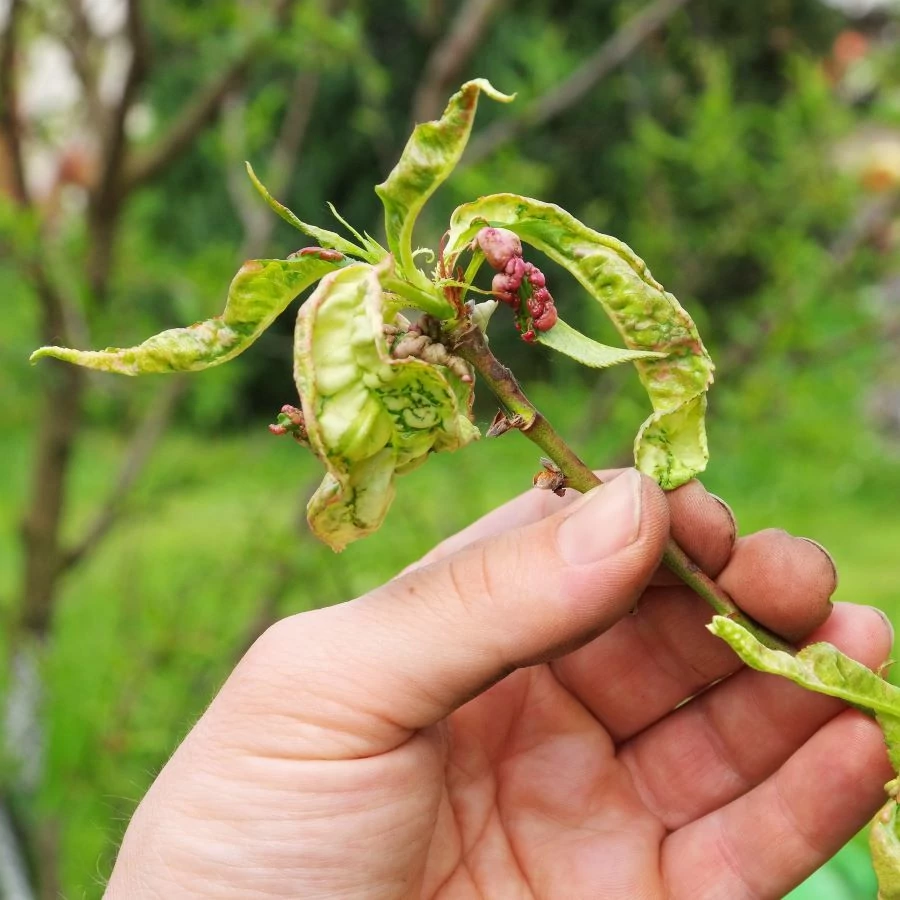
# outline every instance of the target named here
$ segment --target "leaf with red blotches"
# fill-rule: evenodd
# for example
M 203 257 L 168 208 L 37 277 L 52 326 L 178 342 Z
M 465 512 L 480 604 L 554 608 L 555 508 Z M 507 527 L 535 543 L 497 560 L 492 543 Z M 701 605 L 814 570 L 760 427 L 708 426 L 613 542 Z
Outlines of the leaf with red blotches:
M 238 355 L 251 345 L 296 296 L 320 278 L 346 264 L 346 260 L 323 259 L 316 255 L 306 255 L 287 260 L 257 260 L 245 262 L 232 281 L 224 312 L 219 316 L 186 327 L 166 330 L 132 348 L 111 348 L 101 351 L 85 351 L 52 346 L 40 348 L 31 355 L 32 362 L 45 357 L 54 357 L 83 367 L 132 376 L 144 374 L 195 371 L 222 364 Z

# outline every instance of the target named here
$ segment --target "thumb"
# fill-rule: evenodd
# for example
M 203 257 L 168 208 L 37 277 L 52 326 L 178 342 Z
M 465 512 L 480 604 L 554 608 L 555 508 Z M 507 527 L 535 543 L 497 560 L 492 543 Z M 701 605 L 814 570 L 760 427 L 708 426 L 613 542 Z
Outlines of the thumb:
M 261 637 L 232 678 L 242 680 L 242 705 L 260 715 L 277 710 L 279 723 L 287 717 L 304 725 L 292 741 L 293 753 L 343 757 L 369 755 L 394 748 L 416 730 L 431 725 L 512 671 L 563 654 L 610 627 L 631 609 L 659 562 L 668 532 L 668 507 L 661 489 L 651 480 L 630 469 L 548 518 L 466 547 L 449 557 L 415 570 L 348 604 L 288 618 Z M 228 685 L 213 705 L 227 701 Z

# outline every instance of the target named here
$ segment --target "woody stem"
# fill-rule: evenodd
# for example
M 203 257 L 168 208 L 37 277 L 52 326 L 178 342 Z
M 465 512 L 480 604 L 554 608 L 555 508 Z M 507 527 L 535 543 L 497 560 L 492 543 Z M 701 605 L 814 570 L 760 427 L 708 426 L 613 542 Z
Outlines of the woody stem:
M 446 337 L 453 352 L 467 361 L 499 400 L 508 416 L 525 436 L 539 447 L 560 469 L 565 477 L 567 486 L 583 493 L 602 483 L 593 471 L 585 464 L 525 395 L 511 371 L 492 354 L 481 330 L 472 324 L 463 324 Z M 717 615 L 725 616 L 743 626 L 768 648 L 796 654 L 794 647 L 743 613 L 724 590 L 704 572 L 673 539 L 669 537 L 662 558 L 663 563 L 706 602 Z

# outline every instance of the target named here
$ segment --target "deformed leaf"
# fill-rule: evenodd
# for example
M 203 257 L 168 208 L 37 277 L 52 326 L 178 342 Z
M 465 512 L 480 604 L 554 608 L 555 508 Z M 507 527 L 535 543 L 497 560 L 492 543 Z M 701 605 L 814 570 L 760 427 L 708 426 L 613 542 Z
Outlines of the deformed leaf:
M 708 457 L 705 426 L 706 393 L 713 380 L 713 364 L 688 313 L 652 276 L 644 262 L 624 243 L 594 231 L 557 206 L 512 194 L 497 194 L 460 206 L 453 214 L 444 256 L 449 267 L 480 229 L 487 224 L 508 229 L 567 269 L 603 307 L 631 351 L 663 353 L 665 358 L 641 358 L 634 362 L 655 411 L 642 425 L 635 440 L 635 465 L 670 490 L 704 470 Z M 544 333 L 552 338 L 555 327 Z
M 746 665 L 758 670 L 782 676 L 810 690 L 839 698 L 855 706 L 872 712 L 884 731 L 891 763 L 895 770 L 900 772 L 900 689 L 891 684 L 862 664 L 848 657 L 831 644 L 824 642 L 808 645 L 793 655 L 766 647 L 741 625 L 723 616 L 715 616 L 707 627 L 713 633 L 727 642 Z
M 388 277 L 388 271 L 357 263 L 326 277 L 299 312 L 295 336 L 294 374 L 301 400 L 310 445 L 327 467 L 327 476 L 309 503 L 308 516 L 312 531 L 335 550 L 379 528 L 394 497 L 394 476 L 413 470 L 433 451 L 455 450 L 479 436 L 471 420 L 472 388 L 449 369 L 416 358 L 392 359 L 384 332 L 385 322 L 395 323 L 397 309 L 385 302 L 378 276 Z
M 664 357 L 664 353 L 634 350 L 612 347 L 597 342 L 579 332 L 558 318 L 556 324 L 548 330 L 536 333 L 536 342 L 555 350 L 587 366 L 595 368 L 607 368 L 621 363 L 632 362 L 642 359 L 656 359 Z
M 387 253 L 373 241 L 365 243 L 365 247 L 357 245 L 334 232 L 308 224 L 299 219 L 290 209 L 275 199 L 257 177 L 250 163 L 245 162 L 247 173 L 254 187 L 273 211 L 286 222 L 315 240 L 324 248 L 336 250 L 344 254 L 373 263 L 379 262 Z M 345 224 L 335 210 L 331 207 L 332 212 L 338 220 Z
M 508 103 L 514 97 L 500 93 L 484 78 L 468 82 L 451 98 L 440 120 L 418 124 L 407 143 L 400 160 L 384 182 L 375 189 L 384 206 L 388 246 L 397 263 L 399 274 L 409 280 L 428 281 L 416 266 L 412 254 L 412 232 L 418 214 L 429 197 L 447 177 L 460 159 L 470 134 L 479 95 L 482 91 L 492 99 Z
M 322 259 L 313 253 L 287 260 L 257 260 L 245 262 L 232 281 L 223 314 L 187 327 L 167 330 L 132 348 L 111 348 L 101 351 L 84 351 L 58 347 L 41 347 L 30 356 L 32 362 L 44 357 L 53 357 L 84 367 L 133 376 L 143 374 L 201 370 L 229 361 L 250 346 L 299 293 L 325 275 L 344 265 L 346 261 Z
M 900 773 L 900 690 L 860 663 L 849 658 L 832 645 L 822 642 L 803 647 L 795 656 L 765 647 L 741 625 L 725 617 L 716 616 L 707 627 L 731 646 L 745 664 L 757 670 L 783 676 L 810 690 L 836 697 L 874 714 L 883 731 L 890 761 L 895 771 Z M 879 900 L 900 900 L 900 823 L 897 801 L 900 779 L 896 779 L 887 785 L 890 799 L 873 820 L 870 833 L 870 845 L 873 864 L 879 883 Z
M 896 797 L 896 784 L 892 781 L 888 786 L 891 797 L 873 819 L 870 830 L 869 843 L 873 866 L 878 880 L 878 900 L 900 900 L 900 810 Z

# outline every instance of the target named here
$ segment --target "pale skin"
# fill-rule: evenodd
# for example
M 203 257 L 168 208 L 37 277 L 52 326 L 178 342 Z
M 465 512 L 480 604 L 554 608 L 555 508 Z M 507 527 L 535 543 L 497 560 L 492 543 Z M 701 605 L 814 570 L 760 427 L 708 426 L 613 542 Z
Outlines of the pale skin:
M 290 617 L 269 630 L 252 648 L 153 784 L 130 823 L 107 893 L 109 898 L 620 898 L 630 900 L 779 898 L 833 855 L 875 812 L 891 774 L 878 727 L 863 715 L 769 675 L 743 670 L 727 646 L 702 629 L 710 614 L 702 601 L 657 567 L 668 532 L 756 619 L 792 640 L 824 639 L 873 668 L 889 657 L 891 634 L 883 617 L 868 607 L 829 603 L 836 581 L 831 559 L 816 545 L 773 529 L 737 539 L 729 509 L 695 482 L 667 495 L 630 469 L 584 499 L 533 491 L 485 517 L 382 588 L 343 605 Z

